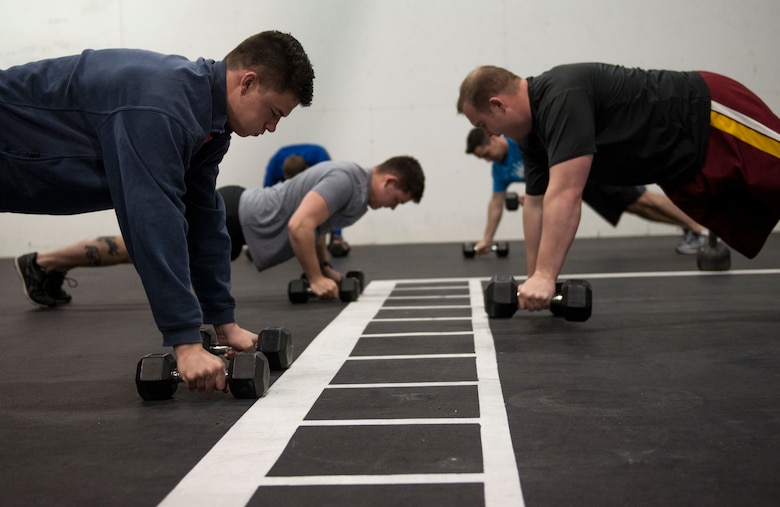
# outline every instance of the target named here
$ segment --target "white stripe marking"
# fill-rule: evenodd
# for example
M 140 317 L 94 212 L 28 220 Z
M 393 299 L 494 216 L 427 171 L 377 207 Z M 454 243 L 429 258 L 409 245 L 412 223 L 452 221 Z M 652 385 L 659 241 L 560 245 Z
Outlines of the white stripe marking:
M 372 322 L 409 322 L 432 321 L 456 321 L 471 320 L 471 317 L 428 317 L 426 318 L 391 318 L 373 319 Z
M 415 310 L 420 310 L 443 309 L 459 309 L 470 308 L 470 305 L 440 305 L 438 306 L 432 305 L 430 306 L 402 306 L 382 307 L 381 311 L 392 311 Z
M 394 355 L 372 356 L 352 356 L 347 359 L 347 361 L 360 361 L 371 360 L 375 361 L 380 360 L 390 360 L 401 359 L 405 360 L 410 359 L 443 359 L 476 357 L 476 354 L 472 353 L 463 353 L 459 354 L 431 354 L 409 355 Z
M 512 505 L 520 507 L 525 506 L 519 478 L 498 371 L 495 347 L 484 305 L 482 285 L 479 280 L 470 280 L 471 305 L 474 309 L 473 314 L 474 342 L 476 353 L 480 414 L 484 472 L 485 478 L 484 486 L 486 506 Z
M 590 279 L 611 279 L 634 278 L 654 278 L 677 277 L 716 276 L 766 275 L 767 274 L 780 274 L 780 269 L 771 268 L 767 269 L 750 269 L 719 271 L 676 271 L 642 272 L 604 273 L 561 273 L 558 277 L 563 280 L 579 278 Z M 414 282 L 423 283 L 427 282 L 432 283 L 443 280 L 454 281 L 470 281 L 474 278 L 458 278 L 440 279 L 432 278 L 430 279 L 415 279 L 393 280 L 397 283 L 403 283 Z M 525 279 L 526 275 L 512 275 L 516 280 L 521 281 Z M 487 282 L 489 278 L 484 278 L 483 281 Z
M 472 386 L 476 386 L 478 381 L 454 381 L 452 382 L 424 382 L 402 383 L 377 383 L 355 384 L 331 384 L 325 389 L 355 389 L 378 388 L 406 388 L 411 387 L 415 388 L 434 387 Z
M 740 123 L 751 129 L 775 140 L 780 142 L 780 134 L 754 119 L 742 113 L 714 101 L 711 101 L 711 109 Z
M 478 473 L 467 473 L 459 474 L 401 474 L 382 476 L 384 475 L 314 476 L 292 477 L 267 477 L 263 479 L 264 485 L 275 486 L 284 486 L 289 485 L 296 486 L 319 485 L 358 485 L 409 484 L 453 484 L 480 483 L 485 480 L 485 475 Z
M 386 298 L 389 300 L 419 300 L 442 299 L 459 299 L 468 298 L 467 293 L 462 295 L 442 295 L 420 296 L 395 296 Z
M 423 336 L 440 336 L 463 335 L 472 335 L 474 331 L 458 331 L 456 332 L 421 332 L 399 333 L 388 333 L 366 334 L 362 335 L 361 338 L 393 337 Z
M 368 419 L 346 420 L 335 420 L 311 419 L 300 422 L 300 426 L 318 427 L 323 426 L 333 427 L 344 426 L 388 426 L 411 425 L 429 425 L 480 424 L 480 418 L 443 418 L 407 419 Z

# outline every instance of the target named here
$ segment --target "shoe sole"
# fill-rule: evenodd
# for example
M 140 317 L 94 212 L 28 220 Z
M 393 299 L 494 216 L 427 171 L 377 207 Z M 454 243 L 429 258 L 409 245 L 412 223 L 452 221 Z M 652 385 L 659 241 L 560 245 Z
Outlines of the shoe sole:
M 48 305 L 37 302 L 33 299 L 29 295 L 25 279 L 20 265 L 19 264 L 19 258 L 15 258 L 14 261 L 15 268 L 18 275 L 22 284 L 23 290 L 25 296 L 31 304 L 40 308 L 52 308 L 56 306 L 56 302 L 54 305 Z

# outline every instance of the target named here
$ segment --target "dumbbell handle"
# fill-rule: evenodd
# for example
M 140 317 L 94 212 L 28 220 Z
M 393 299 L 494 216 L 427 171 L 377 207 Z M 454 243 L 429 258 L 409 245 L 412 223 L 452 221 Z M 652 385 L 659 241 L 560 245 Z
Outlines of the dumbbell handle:
M 179 369 L 172 369 L 171 372 L 171 379 L 175 381 L 180 383 L 184 383 L 184 381 L 181 375 L 178 370 Z M 229 378 L 229 373 L 227 369 L 224 372 L 226 377 Z
M 491 245 L 490 250 L 491 251 L 497 251 L 498 249 L 498 245 L 494 243 L 494 244 Z M 477 250 L 476 243 L 474 243 L 471 248 L 475 253 Z

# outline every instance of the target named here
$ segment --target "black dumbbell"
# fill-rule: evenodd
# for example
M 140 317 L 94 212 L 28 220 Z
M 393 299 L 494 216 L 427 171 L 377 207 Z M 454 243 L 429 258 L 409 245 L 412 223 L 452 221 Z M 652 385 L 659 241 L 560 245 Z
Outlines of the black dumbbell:
M 350 278 L 356 279 L 358 281 L 359 293 L 362 293 L 365 287 L 365 276 L 363 272 L 359 270 L 349 270 L 345 275 L 345 277 Z
M 308 280 L 303 278 L 290 281 L 288 285 L 288 297 L 291 303 L 298 304 L 306 303 L 309 298 L 313 296 Z M 358 299 L 360 292 L 360 281 L 356 278 L 345 276 L 339 283 L 339 297 L 342 302 L 352 302 Z
M 707 271 L 724 271 L 730 269 L 730 251 L 724 243 L 718 240 L 717 236 L 710 230 L 707 243 L 701 247 L 697 253 L 697 265 L 700 270 Z
M 562 283 L 559 290 L 556 284 L 556 294 L 551 300 L 550 305 L 554 315 L 561 316 L 570 321 L 585 321 L 590 317 L 592 310 L 592 290 L 590 284 L 583 280 L 571 280 Z M 518 284 L 511 275 L 495 275 L 490 280 L 484 292 L 485 310 L 490 318 L 510 318 L 515 314 L 518 308 Z
M 184 382 L 177 369 L 176 359 L 169 353 L 157 353 L 145 356 L 138 362 L 135 381 L 139 395 L 146 401 L 166 400 L 171 398 L 177 389 L 178 384 Z M 270 374 L 268 361 L 262 353 L 239 353 L 230 360 L 228 368 L 225 372 L 228 380 L 229 389 L 235 398 L 244 399 L 255 399 L 265 395 L 270 385 Z
M 267 357 L 271 370 L 281 370 L 289 368 L 293 361 L 294 351 L 292 337 L 290 331 L 285 328 L 277 327 L 269 327 L 264 329 L 259 333 L 256 348 L 256 350 Z M 230 347 L 219 344 L 215 330 L 211 327 L 203 327 L 200 331 L 204 346 L 207 350 L 216 355 L 224 355 Z
M 509 246 L 507 242 L 497 242 L 491 246 L 490 250 L 496 253 L 498 257 L 503 258 L 507 257 L 509 252 Z M 474 258 L 476 254 L 476 243 L 472 242 L 468 242 L 463 244 L 462 249 L 463 256 L 466 258 Z
M 517 193 L 513 192 L 507 192 L 505 199 L 505 206 L 507 210 L 512 211 L 516 211 L 519 207 L 519 197 Z
M 556 293 L 550 301 L 550 309 L 554 316 L 562 316 L 565 320 L 582 322 L 590 318 L 592 311 L 592 289 L 588 281 L 582 280 L 568 280 L 568 281 L 556 283 Z

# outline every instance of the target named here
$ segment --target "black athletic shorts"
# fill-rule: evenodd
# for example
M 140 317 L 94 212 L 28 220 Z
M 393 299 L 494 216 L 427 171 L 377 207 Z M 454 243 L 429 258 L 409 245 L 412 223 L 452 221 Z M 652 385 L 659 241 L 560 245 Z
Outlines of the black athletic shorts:
M 643 186 L 615 186 L 589 182 L 588 181 L 583 192 L 583 201 L 587 204 L 612 225 L 616 226 L 622 214 L 630 204 L 634 203 L 647 189 Z
M 217 189 L 224 201 L 226 210 L 226 225 L 228 233 L 231 239 L 231 260 L 235 260 L 240 254 L 245 242 L 239 218 L 238 209 L 239 199 L 245 188 L 238 186 L 226 186 Z

